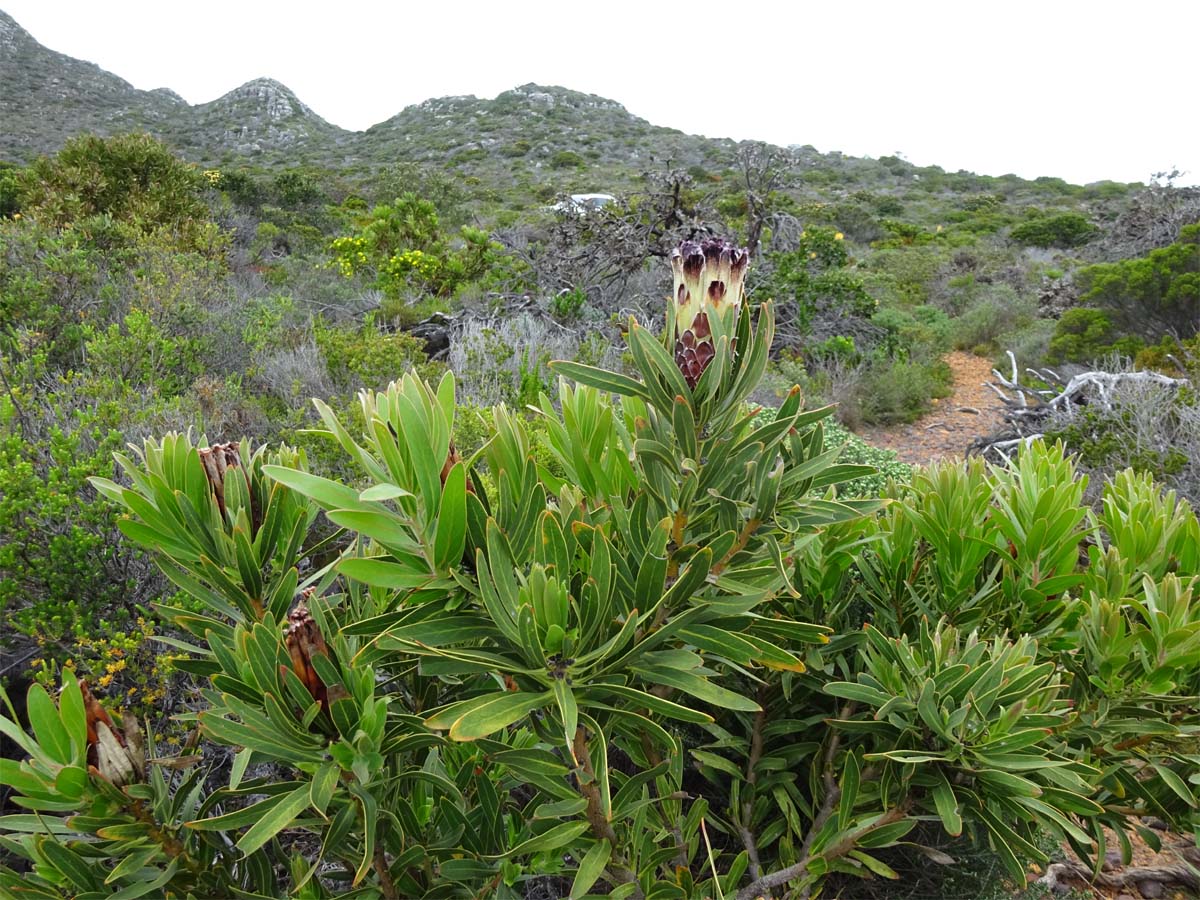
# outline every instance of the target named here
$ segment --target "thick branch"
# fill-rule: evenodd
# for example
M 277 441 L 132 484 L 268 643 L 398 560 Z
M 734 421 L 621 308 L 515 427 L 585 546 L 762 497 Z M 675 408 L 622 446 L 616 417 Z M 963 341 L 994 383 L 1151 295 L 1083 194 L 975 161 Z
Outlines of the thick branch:
M 752 900 L 769 895 L 776 888 L 784 885 L 803 874 L 814 859 L 818 857 L 828 860 L 838 858 L 850 852 L 862 838 L 873 831 L 903 819 L 907 812 L 905 804 L 889 810 L 875 821 L 856 830 L 838 843 L 816 854 L 812 854 L 813 843 L 838 806 L 841 798 L 841 789 L 837 782 L 835 762 L 842 738 L 836 731 L 830 738 L 823 759 L 822 783 L 825 791 L 822 803 L 807 832 L 800 849 L 799 862 L 784 869 L 758 878 L 737 893 L 736 900 Z M 846 719 L 853 715 L 855 703 L 848 703 L 841 709 L 840 718 Z M 799 894 L 801 900 L 811 897 L 811 888 L 806 887 Z
M 750 538 L 762 524 L 762 520 L 752 516 L 746 523 L 730 550 L 711 568 L 711 575 L 719 575 L 734 557 L 745 548 Z
M 582 726 L 578 726 L 573 742 L 573 751 L 580 768 L 587 776 L 587 782 L 578 781 L 578 789 L 587 801 L 586 815 L 594 836 L 598 839 L 608 840 L 615 856 L 618 848 L 617 836 L 603 809 L 599 789 L 596 784 L 595 770 L 591 760 L 586 738 L 586 729 Z M 615 862 L 609 865 L 608 870 L 615 880 L 621 883 L 633 883 L 637 880 L 635 872 Z M 639 889 L 632 897 L 640 899 L 642 895 Z
M 381 845 L 377 842 L 375 848 L 373 860 L 376 873 L 379 879 L 381 893 L 386 900 L 400 900 L 400 896 L 391 877 L 385 854 Z
M 1169 865 L 1154 867 L 1130 867 L 1111 872 L 1094 872 L 1088 867 L 1072 862 L 1050 864 L 1046 874 L 1037 881 L 1053 890 L 1061 883 L 1061 879 L 1077 880 L 1089 884 L 1118 889 L 1136 886 L 1140 882 L 1152 881 L 1164 884 L 1177 884 L 1192 890 L 1200 889 L 1200 879 L 1193 868 L 1185 864 Z
M 758 691 L 759 712 L 755 714 L 751 737 L 750 752 L 746 768 L 747 799 L 742 803 L 739 830 L 741 838 L 749 859 L 749 872 L 752 879 L 756 880 L 761 877 L 761 865 L 755 836 L 750 826 L 753 814 L 753 789 L 757 781 L 756 767 L 761 758 L 763 746 L 762 730 L 766 720 L 766 692 L 764 687 Z

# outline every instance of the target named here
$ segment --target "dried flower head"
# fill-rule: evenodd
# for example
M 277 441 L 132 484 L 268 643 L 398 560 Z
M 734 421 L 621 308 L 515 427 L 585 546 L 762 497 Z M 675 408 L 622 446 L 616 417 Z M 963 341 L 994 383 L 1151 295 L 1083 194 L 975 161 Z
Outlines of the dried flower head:
M 199 449 L 199 456 L 219 509 L 223 521 L 226 516 L 225 483 L 229 470 L 238 470 L 245 480 L 251 503 L 251 519 L 252 535 L 256 534 L 261 523 L 261 517 L 251 483 L 249 474 L 243 467 L 238 443 L 229 442 Z
M 346 696 L 345 689 L 340 685 L 328 686 L 324 684 L 313 665 L 312 661 L 315 656 L 331 657 L 328 646 L 308 607 L 308 603 L 315 594 L 315 588 L 309 587 L 302 592 L 300 601 L 288 616 L 288 625 L 284 638 L 286 650 L 292 663 L 292 668 L 312 697 L 328 711 L 330 702 Z
M 122 726 L 117 726 L 92 693 L 86 681 L 81 679 L 80 686 L 86 714 L 87 758 L 89 768 L 115 785 L 121 786 L 144 780 L 146 768 L 143 736 L 136 718 L 127 711 L 122 717 Z

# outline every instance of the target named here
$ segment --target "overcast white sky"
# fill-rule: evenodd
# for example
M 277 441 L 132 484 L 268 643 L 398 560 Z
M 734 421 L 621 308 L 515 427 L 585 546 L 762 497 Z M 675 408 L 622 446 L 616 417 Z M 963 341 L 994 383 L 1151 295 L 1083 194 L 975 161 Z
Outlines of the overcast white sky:
M 143 89 L 168 86 L 192 103 L 209 101 L 253 77 L 270 76 L 286 84 L 317 113 L 343 127 L 360 130 L 429 97 L 466 93 L 488 98 L 522 83 L 555 84 L 612 98 L 650 122 L 708 136 L 766 140 L 876 157 L 898 151 L 914 163 L 989 174 L 1050 175 L 1081 183 L 1104 179 L 1139 182 L 1173 165 L 1190 173 L 1178 183 L 1200 183 L 1200 3 L 1196 0 L 931 2 L 677 2 L 615 0 L 540 2 L 298 2 L 139 0 L 0 0 L 0 6 L 48 48 L 95 62 Z

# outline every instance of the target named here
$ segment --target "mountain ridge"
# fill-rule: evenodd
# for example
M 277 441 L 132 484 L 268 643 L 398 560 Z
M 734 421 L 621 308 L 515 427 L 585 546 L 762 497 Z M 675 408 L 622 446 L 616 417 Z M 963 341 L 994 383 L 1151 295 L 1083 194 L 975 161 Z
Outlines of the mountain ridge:
M 644 171 L 674 167 L 704 178 L 735 168 L 738 140 L 692 135 L 633 116 L 619 101 L 554 85 L 522 84 L 488 99 L 470 95 L 435 97 L 410 105 L 362 131 L 347 130 L 321 117 L 284 83 L 267 76 L 251 79 L 209 102 L 191 104 L 167 86 L 143 91 L 97 65 L 47 48 L 0 9 L 0 121 L 0 161 L 27 163 L 40 154 L 56 153 L 73 135 L 145 131 L 163 140 L 187 160 L 206 166 L 251 165 L 314 165 L 324 167 L 379 167 L 407 163 L 454 168 L 458 177 L 477 180 L 503 194 L 511 191 L 545 200 L 557 190 L 616 190 L 629 186 Z M 936 166 L 920 168 L 895 157 L 859 158 L 794 144 L 787 147 L 802 170 L 851 184 L 860 170 L 886 168 L 885 178 L 918 179 L 918 172 L 945 171 Z

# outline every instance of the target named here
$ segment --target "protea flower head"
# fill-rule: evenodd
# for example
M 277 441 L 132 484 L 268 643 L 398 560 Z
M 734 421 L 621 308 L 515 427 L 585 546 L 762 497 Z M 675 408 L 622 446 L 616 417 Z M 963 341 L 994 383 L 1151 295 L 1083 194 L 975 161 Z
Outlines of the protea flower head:
M 330 703 L 348 695 L 341 684 L 326 686 L 314 667 L 312 660 L 315 656 L 331 657 L 329 648 L 308 607 L 308 603 L 315 595 L 315 588 L 310 587 L 304 590 L 297 605 L 288 615 L 288 625 L 284 633 L 284 644 L 292 665 L 292 669 L 313 698 L 328 711 Z
M 251 502 L 250 514 L 252 535 L 256 535 L 261 523 L 261 516 L 257 499 L 252 488 L 250 474 L 243 466 L 239 444 L 234 441 L 199 449 L 199 455 L 223 521 L 226 517 L 225 481 L 230 470 L 238 470 L 246 483 Z
M 703 372 L 715 355 L 710 316 L 723 315 L 727 309 L 737 310 L 742 300 L 745 272 L 749 262 L 749 252 L 722 239 L 707 239 L 702 241 L 684 241 L 671 255 L 674 279 L 673 301 L 676 305 L 675 360 L 690 387 L 694 389 Z
M 136 717 L 126 711 L 121 726 L 117 725 L 92 694 L 86 680 L 82 680 L 80 686 L 85 709 L 88 767 L 117 786 L 135 783 L 144 779 L 146 767 L 143 737 Z

